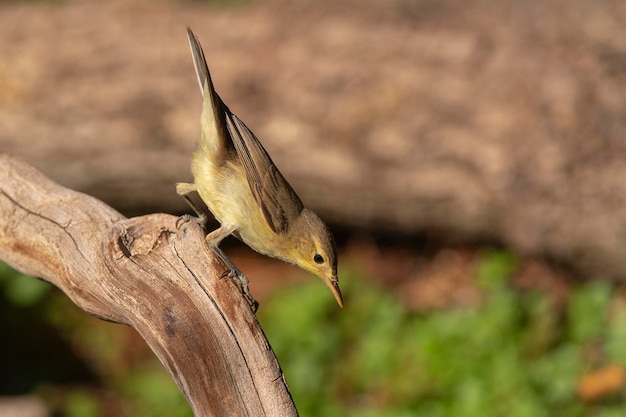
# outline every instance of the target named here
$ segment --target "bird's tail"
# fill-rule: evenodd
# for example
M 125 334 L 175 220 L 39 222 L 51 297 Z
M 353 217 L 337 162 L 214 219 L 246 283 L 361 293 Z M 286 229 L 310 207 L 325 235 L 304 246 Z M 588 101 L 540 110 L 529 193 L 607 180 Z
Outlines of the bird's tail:
M 215 90 L 207 64 L 201 45 L 191 28 L 187 27 L 187 33 L 197 79 L 203 98 L 202 128 L 200 145 L 209 147 L 209 151 L 217 158 L 226 156 L 228 150 L 232 145 L 230 140 L 228 140 L 228 133 L 226 125 L 226 115 L 229 111 Z

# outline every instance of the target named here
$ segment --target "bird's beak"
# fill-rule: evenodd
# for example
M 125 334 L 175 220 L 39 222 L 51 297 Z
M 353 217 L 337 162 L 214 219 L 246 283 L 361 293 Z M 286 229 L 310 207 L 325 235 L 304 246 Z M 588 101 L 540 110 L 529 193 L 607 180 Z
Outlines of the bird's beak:
M 326 280 L 327 285 L 330 289 L 334 296 L 338 304 L 342 309 L 343 307 L 343 300 L 338 281 L 336 277 L 334 277 L 327 281 Z

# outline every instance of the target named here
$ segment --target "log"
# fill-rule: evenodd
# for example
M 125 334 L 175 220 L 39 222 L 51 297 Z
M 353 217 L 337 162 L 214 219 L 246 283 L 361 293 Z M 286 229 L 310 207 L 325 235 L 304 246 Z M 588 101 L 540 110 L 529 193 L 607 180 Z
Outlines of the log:
M 129 219 L 95 198 L 60 186 L 23 161 L 0 152 L 0 259 L 24 273 L 41 278 L 60 288 L 83 310 L 102 319 L 129 325 L 138 331 L 173 377 L 196 416 L 296 416 L 297 412 L 278 362 L 255 316 L 234 281 L 222 277 L 224 267 L 206 244 L 201 225 L 166 214 L 152 214 Z

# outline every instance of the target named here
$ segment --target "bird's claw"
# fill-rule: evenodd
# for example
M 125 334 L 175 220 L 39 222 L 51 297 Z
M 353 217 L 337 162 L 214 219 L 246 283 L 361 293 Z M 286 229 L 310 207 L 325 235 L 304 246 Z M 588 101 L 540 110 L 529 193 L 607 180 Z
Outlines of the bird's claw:
M 237 282 L 241 288 L 242 293 L 254 313 L 257 311 L 259 304 L 252 296 L 248 286 L 249 280 L 226 256 L 217 245 L 221 239 L 232 232 L 234 230 L 227 229 L 223 229 L 223 226 L 211 233 L 206 237 L 208 243 L 215 253 L 221 260 L 226 267 L 220 276 L 221 279 L 227 276 Z
M 260 304 L 252 296 L 248 286 L 249 280 L 243 273 L 236 269 L 232 269 L 230 270 L 224 270 L 220 277 L 221 278 L 228 277 L 234 280 L 238 283 L 241 288 L 243 295 L 253 312 L 256 313 Z
M 207 221 L 207 219 L 206 215 L 199 216 L 195 216 L 188 214 L 183 214 L 176 220 L 176 224 L 175 224 L 177 229 L 180 229 L 182 225 L 188 222 L 193 222 L 198 224 L 204 227 Z
M 244 291 L 244 297 L 249 305 L 251 307 L 250 308 L 255 315 L 258 310 L 259 306 L 259 304 L 252 296 L 248 291 L 247 295 Z

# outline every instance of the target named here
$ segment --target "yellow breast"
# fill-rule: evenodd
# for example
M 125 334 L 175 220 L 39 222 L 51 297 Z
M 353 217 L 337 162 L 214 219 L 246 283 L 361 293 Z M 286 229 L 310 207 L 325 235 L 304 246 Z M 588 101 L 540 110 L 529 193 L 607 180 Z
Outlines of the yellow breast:
M 263 216 L 250 190 L 243 167 L 235 161 L 228 160 L 220 165 L 215 164 L 210 155 L 200 149 L 194 153 L 191 167 L 198 193 L 209 209 L 221 224 L 235 227 L 239 238 L 256 251 L 271 256 L 275 256 L 274 251 L 278 237 L 270 228 Z

